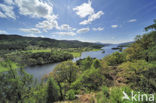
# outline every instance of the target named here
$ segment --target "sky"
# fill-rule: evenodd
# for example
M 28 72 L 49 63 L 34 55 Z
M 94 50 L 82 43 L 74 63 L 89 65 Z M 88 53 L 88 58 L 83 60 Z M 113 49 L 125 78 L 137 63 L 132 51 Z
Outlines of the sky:
M 61 40 L 78 40 L 88 42 L 116 43 L 119 43 L 133 41 L 136 35 L 140 35 L 146 33 L 144 29 L 147 25 L 153 24 L 153 20 L 156 19 L 156 0 L 0 0 L 0 34 L 10 34 L 8 35 L 16 34 L 24 36 L 37 37 L 46 37 Z

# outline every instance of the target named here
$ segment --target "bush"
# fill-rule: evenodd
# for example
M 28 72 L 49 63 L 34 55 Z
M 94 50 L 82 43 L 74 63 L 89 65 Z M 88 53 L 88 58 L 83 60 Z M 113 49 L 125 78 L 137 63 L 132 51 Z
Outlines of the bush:
M 115 66 L 124 62 L 125 61 L 125 57 L 123 53 L 116 52 L 112 54 L 105 57 L 104 59 L 107 63 L 107 64 L 111 66 Z
M 66 95 L 66 99 L 69 100 L 74 100 L 75 98 L 75 91 L 71 89 L 72 90 L 67 91 Z
M 133 91 L 128 87 L 113 87 L 109 88 L 105 86 L 104 85 L 101 89 L 101 92 L 100 92 L 96 95 L 97 103 L 139 103 L 137 102 L 133 102 L 128 100 L 124 100 L 121 98 L 125 95 L 123 95 L 123 90 L 126 94 L 127 92 L 127 95 L 131 95 L 131 91 Z
M 130 62 L 126 62 L 120 65 L 118 68 L 120 71 L 117 75 L 118 78 L 123 78 L 125 79 L 121 81 L 124 83 L 130 85 L 133 89 L 138 90 L 142 90 L 144 92 L 154 92 L 156 88 L 155 76 L 156 70 L 156 65 L 151 63 L 149 63 L 144 60 L 136 60 L 138 61 Z

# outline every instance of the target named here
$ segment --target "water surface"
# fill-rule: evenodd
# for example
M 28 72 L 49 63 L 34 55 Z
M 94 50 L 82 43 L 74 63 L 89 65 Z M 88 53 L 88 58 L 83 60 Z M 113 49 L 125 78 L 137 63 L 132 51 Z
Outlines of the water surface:
M 26 72 L 33 75 L 34 79 L 36 79 L 40 81 L 44 75 L 48 74 L 53 71 L 54 67 L 55 68 L 57 64 L 60 64 L 58 63 L 52 63 L 54 64 L 40 65 L 42 66 L 27 67 L 25 69 Z M 102 50 L 98 51 L 94 51 L 84 52 L 81 54 L 81 57 L 75 58 L 74 57 L 73 61 L 78 61 L 76 60 L 87 58 L 89 56 L 93 58 L 101 59 L 105 56 L 111 54 L 116 51 L 119 51 L 117 50 L 112 50 L 113 47 L 117 47 L 117 45 L 112 45 L 104 47 L 103 46 Z M 105 51 L 105 53 L 102 52 Z

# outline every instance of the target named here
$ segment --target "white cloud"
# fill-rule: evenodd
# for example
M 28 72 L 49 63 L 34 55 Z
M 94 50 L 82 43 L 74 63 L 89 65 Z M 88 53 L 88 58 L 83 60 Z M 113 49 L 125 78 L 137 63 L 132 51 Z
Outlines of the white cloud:
M 73 7 L 73 11 L 76 11 L 76 14 L 80 16 L 82 18 L 86 17 L 86 16 L 94 14 L 94 10 L 91 6 L 91 1 L 89 0 L 88 3 L 84 3 L 81 5 L 74 8 Z
M 79 18 L 85 18 L 83 17 L 89 16 L 88 19 L 81 22 L 79 23 L 82 25 L 90 24 L 92 22 L 97 19 L 98 19 L 104 14 L 103 11 L 99 11 L 96 13 L 95 14 L 94 10 L 91 5 L 92 5 L 92 4 L 91 0 L 88 0 L 88 3 L 84 3 L 81 5 L 74 8 L 72 9 L 77 12 L 75 13 L 81 17 Z
M 0 30 L 0 34 L 8 34 L 6 31 L 2 30 Z
M 16 18 L 15 14 L 13 10 L 14 8 L 12 6 L 8 6 L 3 4 L 0 4 L 0 10 L 1 8 L 3 12 L 4 13 L 0 12 L 0 17 L 4 17 L 2 18 L 6 17 L 7 19 L 7 17 L 11 18 L 16 19 Z
M 100 27 L 96 28 L 93 28 L 93 31 L 101 31 L 105 29 L 101 27 Z
M 115 28 L 119 27 L 117 26 L 119 25 L 113 25 L 110 27 Z
M 76 28 L 72 28 L 72 31 L 78 30 Z
M 72 29 L 72 27 L 71 27 L 67 24 L 62 24 L 60 28 L 62 30 L 67 30 L 68 31 Z
M 27 28 L 29 29 L 24 28 L 20 28 L 19 30 L 24 32 L 33 33 L 41 33 L 41 31 L 39 29 L 35 28 Z
M 19 10 L 19 12 L 21 15 L 28 16 L 35 18 L 42 18 L 46 19 L 42 21 L 37 24 L 36 23 L 36 28 L 39 28 L 44 30 L 45 31 L 50 30 L 54 28 L 59 29 L 58 23 L 56 19 L 57 19 L 57 14 L 56 16 L 53 12 L 53 8 L 52 4 L 51 4 L 48 2 L 46 2 L 42 0 L 14 0 L 14 3 L 13 0 L 5 0 L 5 3 L 11 5 L 17 6 L 17 7 Z M 14 12 L 13 12 L 13 8 L 12 6 L 8 6 L 1 4 L 0 3 L 0 8 L 3 8 L 3 11 L 6 13 L 0 12 L 0 17 L 7 18 L 5 17 L 10 17 L 15 18 Z M 32 29 L 21 29 L 27 32 L 33 32 L 34 28 Z M 37 33 L 39 33 L 38 30 Z M 8 12 L 11 11 L 12 11 L 12 12 Z
M 4 0 L 5 3 L 10 5 L 14 4 L 13 0 Z
M 89 24 L 93 21 L 100 18 L 104 13 L 101 11 L 97 12 L 97 13 L 90 16 L 89 16 L 88 20 L 85 20 L 79 23 L 82 25 L 84 25 Z
M 52 5 L 51 7 L 48 3 L 44 2 L 40 1 L 42 0 L 15 0 L 15 4 L 17 5 L 19 9 L 19 13 L 23 15 L 27 15 L 33 17 L 37 17 L 41 18 L 40 17 L 44 18 L 48 18 L 53 14 L 53 10 Z
M 73 32 L 55 32 L 53 33 L 52 34 L 52 35 L 56 35 L 67 36 L 75 36 L 77 34 Z
M 127 21 L 131 23 L 132 22 L 136 22 L 136 19 L 130 19 L 132 20 Z
M 69 25 L 67 24 L 63 24 L 60 26 L 60 30 L 71 31 L 75 31 L 76 29 L 77 28 L 73 28 Z
M 61 24 L 61 29 L 64 30 L 68 30 L 72 28 L 67 24 L 63 24 L 62 26 Z
M 0 10 L 0 17 L 3 18 L 7 18 L 5 14 L 3 14 Z
M 89 31 L 91 29 L 87 28 L 83 28 L 78 30 L 77 29 L 77 33 L 84 33 Z
M 36 23 L 36 27 L 39 28 L 43 29 L 46 33 L 48 29 L 49 30 L 50 30 L 54 28 L 59 29 L 58 23 L 55 19 L 55 16 L 54 18 L 48 19 L 38 23 L 37 25 Z

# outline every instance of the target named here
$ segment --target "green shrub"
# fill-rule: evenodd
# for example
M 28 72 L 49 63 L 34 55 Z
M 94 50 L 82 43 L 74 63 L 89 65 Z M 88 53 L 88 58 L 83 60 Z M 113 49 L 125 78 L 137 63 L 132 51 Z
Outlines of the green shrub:
M 74 100 L 75 98 L 75 91 L 71 89 L 72 90 L 67 91 L 66 95 L 66 99 L 69 100 Z
M 112 54 L 105 57 L 104 59 L 107 63 L 107 64 L 111 66 L 115 66 L 124 62 L 125 61 L 125 57 L 123 53 L 116 52 Z

